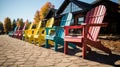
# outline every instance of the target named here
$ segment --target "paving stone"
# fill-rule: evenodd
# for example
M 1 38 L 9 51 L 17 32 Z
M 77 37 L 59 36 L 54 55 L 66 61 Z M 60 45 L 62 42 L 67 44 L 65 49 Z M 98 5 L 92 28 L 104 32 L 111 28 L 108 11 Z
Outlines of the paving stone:
M 26 62 L 20 61 L 15 62 L 16 65 L 24 64 Z
M 8 60 L 5 62 L 10 63 L 12 62 L 12 63 L 16 62 L 16 59 L 6 59 Z
M 48 58 L 44 61 L 51 62 L 56 62 L 56 59 L 52 58 Z
M 30 64 L 31 65 L 18 65 L 18 67 L 34 67 L 34 66 Z
M 67 67 L 71 65 L 73 63 L 60 63 L 55 66 L 57 67 Z
M 0 60 L 0 63 L 2 63 L 6 61 L 7 60 Z
M 35 63 L 34 66 L 37 67 L 37 66 L 44 67 L 49 66 L 47 67 L 52 66 L 54 65 L 54 63 L 46 62 L 38 62 L 40 63 Z
M 71 65 L 67 67 L 79 67 L 79 65 L 77 64 L 71 64 Z
M 62 58 L 62 62 L 65 63 L 71 62 L 72 61 L 67 58 Z
M 117 60 L 115 63 L 115 65 L 120 65 L 120 60 Z
M 16 60 L 19 62 L 24 62 L 28 59 L 24 58 L 22 59 Z
M 57 64 L 61 62 L 63 60 L 61 59 L 55 59 L 55 63 Z
M 5 66 L 9 66 L 15 64 L 12 62 L 6 62 L 2 65 Z
M 34 61 L 29 61 L 25 62 L 25 65 L 34 64 L 36 62 Z
M 100 64 L 101 63 L 95 62 L 87 62 L 88 65 L 92 66 L 96 66 Z
M 110 65 L 105 64 L 101 64 L 101 65 L 98 66 L 101 67 L 115 67 Z
M 14 65 L 16 64 L 12 65 L 9 65 L 9 67 L 18 67 L 18 65 Z
M 83 62 L 78 64 L 81 66 L 87 66 L 87 63 Z
M 39 58 L 35 61 L 38 62 L 45 61 L 45 58 Z
M 71 57 L 68 59 L 73 61 L 79 59 L 79 57 Z
M 7 58 L 15 58 L 14 54 L 13 56 L 7 56 Z
M 6 60 L 8 58 L 6 57 L 0 57 L 0 60 Z

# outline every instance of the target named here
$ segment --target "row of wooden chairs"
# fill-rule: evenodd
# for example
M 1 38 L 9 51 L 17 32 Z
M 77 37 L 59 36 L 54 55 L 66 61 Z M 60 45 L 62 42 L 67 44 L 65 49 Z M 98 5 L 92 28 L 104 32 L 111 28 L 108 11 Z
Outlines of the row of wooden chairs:
M 86 51 L 91 51 L 91 48 L 88 46 L 91 46 L 97 48 L 106 52 L 107 53 L 111 54 L 111 50 L 101 44 L 101 43 L 97 38 L 101 27 L 106 27 L 107 25 L 106 23 L 102 23 L 106 12 L 106 9 L 104 5 L 100 5 L 96 7 L 87 12 L 87 14 L 86 14 L 84 23 L 83 23 L 80 25 L 74 26 L 70 26 L 71 21 L 73 18 L 73 17 L 72 13 L 68 13 L 62 17 L 60 24 L 60 26 L 53 26 L 54 22 L 54 18 L 53 17 L 47 20 L 45 27 L 42 26 L 42 23 L 46 23 L 44 21 L 40 21 L 38 25 L 35 29 L 32 29 L 33 24 L 31 24 L 30 28 L 28 30 L 24 30 L 24 29 L 26 25 L 26 23 L 24 26 L 22 31 L 18 31 L 19 34 L 14 34 L 14 36 L 20 39 L 24 38 L 26 40 L 24 41 L 29 41 L 31 44 L 32 42 L 36 45 L 38 42 L 39 46 L 40 46 L 44 44 L 46 48 L 48 48 L 50 44 L 55 46 L 54 47 L 55 51 L 59 50 L 58 49 L 59 44 L 60 45 L 64 47 L 64 53 L 67 54 L 68 52 L 68 46 L 73 47 L 71 48 L 76 48 L 76 46 L 82 47 L 82 58 L 85 58 L 86 56 Z M 69 35 L 69 30 L 72 29 L 81 29 L 82 31 L 81 35 L 77 36 Z M 15 30 L 13 31 L 16 31 L 16 27 Z M 24 31 L 24 35 L 23 32 L 23 30 Z M 54 35 L 53 33 L 54 30 Z

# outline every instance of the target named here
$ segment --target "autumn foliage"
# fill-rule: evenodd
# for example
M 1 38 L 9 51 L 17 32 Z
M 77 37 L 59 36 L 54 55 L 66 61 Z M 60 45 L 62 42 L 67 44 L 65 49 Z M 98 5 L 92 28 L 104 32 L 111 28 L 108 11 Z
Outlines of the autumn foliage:
M 54 7 L 50 2 L 46 2 L 45 5 L 42 6 L 40 10 L 41 11 L 36 11 L 34 18 L 34 24 L 38 24 L 40 20 L 43 20 L 46 16 L 51 8 L 55 8 Z
M 41 21 L 44 17 L 45 19 L 45 17 L 49 11 L 52 5 L 50 2 L 48 2 L 44 5 L 43 5 L 42 9 L 41 7 L 39 14 L 40 12 L 40 19 Z
M 4 32 L 7 33 L 10 31 L 11 31 L 11 21 L 9 17 L 7 17 L 6 19 L 5 17 L 4 24 Z
M 17 22 L 16 26 L 22 28 L 24 26 L 23 19 L 19 19 Z
M 39 23 L 40 19 L 39 11 L 36 11 L 36 13 L 34 19 L 34 23 L 37 24 Z

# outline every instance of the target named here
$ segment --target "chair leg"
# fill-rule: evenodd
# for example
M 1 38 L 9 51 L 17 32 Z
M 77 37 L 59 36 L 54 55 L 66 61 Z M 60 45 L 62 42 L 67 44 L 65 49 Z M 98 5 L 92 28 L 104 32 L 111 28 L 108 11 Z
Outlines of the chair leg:
M 82 45 L 82 58 L 84 59 L 86 56 L 87 46 L 85 42 L 83 42 Z
M 36 45 L 36 38 L 34 38 L 34 45 Z
M 42 41 L 40 39 L 39 41 L 38 44 L 39 42 L 39 47 L 41 47 L 42 43 Z
M 29 42 L 32 43 L 31 37 L 30 39 L 29 37 Z
M 48 39 L 46 39 L 46 43 L 45 48 L 48 48 Z
M 55 45 L 54 48 L 56 52 L 58 49 L 58 45 L 56 40 L 55 42 Z
M 27 37 L 25 35 L 25 41 L 27 41 Z
M 67 54 L 68 52 L 68 42 L 64 41 L 64 53 Z

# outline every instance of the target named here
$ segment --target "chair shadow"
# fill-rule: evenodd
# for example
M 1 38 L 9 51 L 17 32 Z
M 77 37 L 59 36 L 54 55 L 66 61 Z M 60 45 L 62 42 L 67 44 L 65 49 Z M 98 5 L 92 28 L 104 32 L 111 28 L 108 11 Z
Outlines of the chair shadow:
M 94 61 L 97 62 L 110 65 L 117 67 L 120 67 L 120 65 L 115 65 L 115 62 L 119 60 L 120 60 L 120 55 L 114 54 L 109 55 L 103 54 L 98 53 L 94 51 L 91 51 L 87 53 L 86 60 Z M 79 52 L 81 52 L 83 51 L 77 48 L 75 49 L 68 49 L 68 54 L 66 55 L 77 56 L 75 54 Z M 59 50 L 58 48 L 58 52 L 60 52 L 64 53 L 64 48 L 60 48 Z M 78 56 L 76 57 L 81 57 L 82 59 L 82 56 Z
M 87 53 L 86 60 L 94 61 L 97 62 L 110 65 L 117 67 L 120 67 L 120 65 L 115 65 L 115 62 L 119 60 L 120 60 L 120 55 L 114 54 L 109 55 L 97 53 L 96 51 L 91 51 Z M 74 49 L 70 48 L 68 48 L 68 54 L 67 55 L 73 56 L 77 56 L 75 54 L 79 52 L 81 52 L 83 51 L 79 48 Z M 64 52 L 64 48 L 62 47 L 58 49 L 57 52 L 65 53 Z M 52 47 L 53 49 L 53 46 L 49 46 L 48 50 L 49 49 Z M 82 56 L 78 56 L 76 57 L 81 57 L 82 59 Z M 44 47 L 45 49 L 45 46 L 41 46 Z
M 120 67 L 120 65 L 115 65 L 115 62 L 119 60 L 120 60 L 120 55 L 115 54 L 107 55 L 98 53 L 94 51 L 90 51 L 92 52 L 87 53 L 87 55 L 86 59 L 89 60 L 101 63 L 115 66 L 116 67 Z

